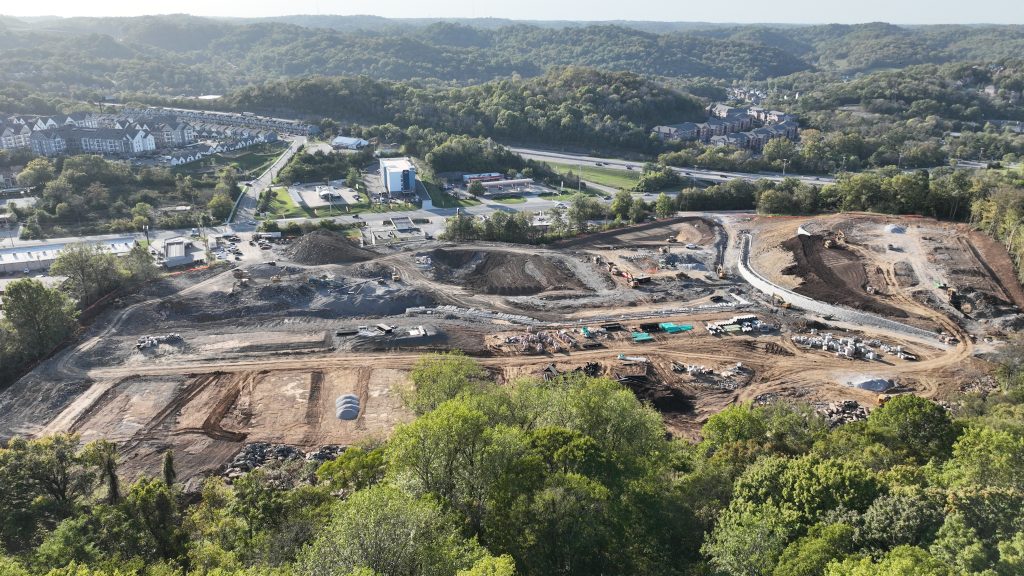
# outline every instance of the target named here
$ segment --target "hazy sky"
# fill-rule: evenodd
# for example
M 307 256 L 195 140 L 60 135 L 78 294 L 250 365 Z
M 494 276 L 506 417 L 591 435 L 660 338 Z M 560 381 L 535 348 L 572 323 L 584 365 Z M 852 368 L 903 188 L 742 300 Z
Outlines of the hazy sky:
M 878 21 L 897 23 L 991 23 L 1024 24 L 1024 0 L 734 0 L 730 2 L 703 0 L 508 0 L 231 0 L 147 0 L 142 2 L 91 0 L 37 0 L 22 2 L 4 0 L 0 5 L 0 13 L 18 16 L 45 15 L 72 16 L 130 16 L 146 14 L 185 13 L 207 16 L 238 16 L 255 17 L 294 14 L 369 14 L 390 17 L 493 17 L 542 20 L 600 20 L 621 19 L 630 20 L 797 23 L 852 23 Z

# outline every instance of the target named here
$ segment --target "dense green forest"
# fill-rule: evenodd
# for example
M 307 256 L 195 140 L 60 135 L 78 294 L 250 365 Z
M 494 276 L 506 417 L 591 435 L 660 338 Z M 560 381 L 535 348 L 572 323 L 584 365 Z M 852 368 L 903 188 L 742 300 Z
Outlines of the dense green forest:
M 1020 26 L 951 26 L 905 27 L 883 24 L 808 26 L 740 26 L 633 23 L 598 25 L 582 23 L 526 23 L 484 20 L 407 22 L 356 17 L 300 18 L 265 20 L 208 19 L 179 15 L 130 18 L 0 19 L 0 58 L 6 63 L 0 74 L 4 84 L 25 83 L 49 93 L 105 95 L 111 93 L 148 92 L 175 94 L 221 93 L 241 84 L 312 75 L 365 75 L 381 79 L 476 83 L 516 74 L 526 77 L 539 75 L 552 66 L 575 65 L 669 77 L 702 76 L 729 79 L 763 79 L 816 70 L 848 73 L 963 60 L 994 60 L 1018 56 L 1024 47 Z
M 234 200 L 241 191 L 235 169 L 228 167 L 214 173 L 192 176 L 160 167 L 131 168 L 123 162 L 110 161 L 96 155 L 77 155 L 52 159 L 39 157 L 27 161 L 17 178 L 19 185 L 35 189 L 39 200 L 34 206 L 11 207 L 11 212 L 22 225 L 21 235 L 24 240 L 78 234 L 140 231 L 146 226 L 170 229 L 206 225 L 225 219 L 229 214 Z M 186 212 L 166 212 L 162 208 L 185 205 L 193 208 Z
M 692 120 L 704 116 L 699 101 L 635 74 L 579 68 L 556 68 L 539 77 L 527 79 L 516 78 L 492 81 L 478 86 L 455 88 L 417 88 L 409 84 L 358 78 L 310 78 L 269 83 L 237 90 L 215 105 L 220 108 L 269 110 L 280 113 L 300 113 L 366 123 L 431 128 L 452 133 L 491 137 L 523 142 L 572 143 L 576 145 L 649 151 L 657 149 L 658 144 L 649 137 L 649 128 L 667 119 Z
M 319 465 L 298 459 L 260 468 L 229 483 L 216 477 L 206 481 L 199 494 L 184 494 L 169 451 L 157 477 L 126 478 L 117 472 L 117 446 L 103 440 L 81 446 L 74 435 L 12 441 L 0 451 L 0 477 L 6 492 L 0 503 L 0 571 L 7 576 L 349 575 L 470 576 L 636 574 L 682 575 L 829 576 L 1013 576 L 1024 570 L 1024 405 L 1021 348 L 1012 345 L 1004 354 L 998 391 L 964 396 L 947 408 L 913 395 L 898 396 L 860 422 L 830 428 L 813 408 L 797 404 L 737 405 L 709 418 L 699 443 L 667 439 L 659 415 L 617 382 L 571 374 L 546 381 L 525 379 L 499 387 L 475 361 L 457 354 L 427 356 L 415 367 L 405 401 L 418 418 L 400 427 L 386 443 L 349 448 L 337 459 Z

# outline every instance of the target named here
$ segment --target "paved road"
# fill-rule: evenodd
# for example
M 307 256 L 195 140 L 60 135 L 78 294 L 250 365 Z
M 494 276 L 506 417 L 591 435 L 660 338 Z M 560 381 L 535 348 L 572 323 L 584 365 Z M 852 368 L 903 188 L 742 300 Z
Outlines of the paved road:
M 289 141 L 289 147 L 266 171 L 244 188 L 245 197 L 241 200 L 234 221 L 244 221 L 252 219 L 255 213 L 259 196 L 265 190 L 271 186 L 275 177 L 281 170 L 307 141 L 305 136 L 295 136 L 282 139 Z
M 698 180 L 720 182 L 736 179 L 740 179 L 752 181 L 764 180 L 781 181 L 786 178 L 793 178 L 807 183 L 821 185 L 835 182 L 834 177 L 793 174 L 753 173 L 731 172 L 701 169 L 681 168 L 671 168 L 681 175 Z M 594 166 L 600 165 L 608 168 L 625 170 L 630 169 L 641 170 L 644 163 L 612 158 L 603 158 L 585 155 L 521 148 L 509 148 L 526 158 L 541 161 L 552 161 L 579 165 Z

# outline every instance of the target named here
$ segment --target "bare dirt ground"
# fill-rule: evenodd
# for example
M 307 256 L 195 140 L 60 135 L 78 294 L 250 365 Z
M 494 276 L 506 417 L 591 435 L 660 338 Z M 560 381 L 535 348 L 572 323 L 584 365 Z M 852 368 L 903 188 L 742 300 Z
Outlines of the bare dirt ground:
M 943 400 L 984 379 L 993 367 L 978 355 L 993 350 L 1018 315 L 1013 303 L 1021 295 L 1008 258 L 995 247 L 933 221 L 860 215 L 774 219 L 731 214 L 681 218 L 574 239 L 552 247 L 428 242 L 371 250 L 340 244 L 335 236 L 312 237 L 261 252 L 261 262 L 166 278 L 105 312 L 79 341 L 0 394 L 0 437 L 72 430 L 86 439 L 108 438 L 121 443 L 124 469 L 132 474 L 158 471 L 163 450 L 173 448 L 182 479 L 218 473 L 248 443 L 265 442 L 312 450 L 325 445 L 350 445 L 376 441 L 411 417 L 399 401 L 410 367 L 427 351 L 462 349 L 505 380 L 581 370 L 618 379 L 662 413 L 670 433 L 693 438 L 706 418 L 734 402 L 804 401 L 819 405 L 850 398 L 873 407 L 876 394 L 850 385 L 866 377 L 892 379 L 900 390 Z M 745 229 L 753 235 L 752 265 L 774 281 L 798 287 L 809 277 L 784 273 L 801 260 L 784 247 L 801 225 L 817 235 L 843 230 L 848 246 L 838 251 L 810 246 L 818 296 L 846 294 L 845 303 L 896 316 L 956 337 L 956 344 L 927 346 L 775 307 L 734 275 L 736 236 Z M 795 345 L 791 337 L 812 330 L 902 346 L 917 357 L 916 362 L 886 355 L 878 360 L 851 360 Z M 705 326 L 743 313 L 756 315 L 771 329 L 714 336 Z M 694 326 L 680 335 L 653 331 L 651 343 L 634 344 L 631 333 L 665 321 Z M 956 283 L 978 306 L 968 315 L 950 304 L 937 282 Z M 352 422 L 336 419 L 333 401 L 345 393 L 361 399 L 360 417 Z M 171 333 L 182 337 L 145 350 L 136 349 L 138 338 Z M 636 287 L 609 272 L 609 265 L 652 278 Z M 905 231 L 889 235 L 884 226 L 898 221 Z M 542 351 L 520 343 L 546 342 Z M 719 263 L 727 270 L 724 279 L 715 273 Z M 596 331 L 588 339 L 580 327 Z

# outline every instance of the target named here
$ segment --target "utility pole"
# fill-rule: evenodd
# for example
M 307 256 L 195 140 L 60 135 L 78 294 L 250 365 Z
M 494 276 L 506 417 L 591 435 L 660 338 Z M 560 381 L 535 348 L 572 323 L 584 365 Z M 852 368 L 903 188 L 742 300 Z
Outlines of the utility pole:
M 782 159 L 782 168 L 783 166 L 782 173 L 783 177 L 785 177 L 786 173 L 786 168 L 790 160 L 786 159 Z

